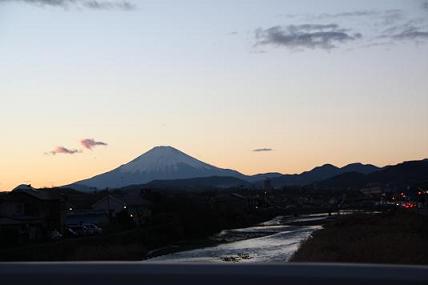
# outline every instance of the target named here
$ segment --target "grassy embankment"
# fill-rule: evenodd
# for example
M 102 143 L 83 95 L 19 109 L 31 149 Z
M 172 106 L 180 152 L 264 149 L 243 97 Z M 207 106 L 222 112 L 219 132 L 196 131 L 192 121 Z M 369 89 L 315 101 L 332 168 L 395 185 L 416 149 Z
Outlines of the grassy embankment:
M 417 214 L 413 212 L 397 210 L 386 213 L 377 215 L 363 215 L 361 214 L 341 217 L 325 226 L 322 230 L 315 232 L 311 238 L 304 242 L 291 259 L 292 262 L 354 262 L 400 264 L 428 264 L 428 217 Z

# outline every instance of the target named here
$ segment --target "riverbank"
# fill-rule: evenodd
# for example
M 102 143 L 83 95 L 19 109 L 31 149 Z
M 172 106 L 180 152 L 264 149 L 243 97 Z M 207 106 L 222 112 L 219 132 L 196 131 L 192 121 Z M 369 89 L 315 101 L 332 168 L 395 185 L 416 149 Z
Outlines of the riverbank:
M 181 248 L 193 248 L 196 244 L 209 242 L 207 238 L 225 229 L 250 226 L 272 218 L 278 215 L 278 210 L 262 209 L 250 212 L 230 207 L 220 213 L 214 209 L 205 208 L 194 199 L 177 197 L 166 200 L 159 205 L 163 208 L 153 215 L 149 223 L 137 228 L 112 232 L 107 231 L 102 235 L 86 237 L 70 238 L 57 241 L 49 241 L 37 243 L 30 243 L 18 246 L 11 246 L 5 243 L 0 245 L 0 261 L 82 261 L 115 260 L 139 261 L 144 259 L 155 249 L 170 249 L 177 246 Z M 161 250 L 158 254 L 164 254 Z
M 413 212 L 401 210 L 395 210 L 376 215 L 364 214 L 356 214 L 340 217 L 336 220 L 326 224 L 323 229 L 313 233 L 311 237 L 301 244 L 298 250 L 289 260 L 293 262 L 354 262 L 400 264 L 428 264 L 428 217 L 417 214 Z

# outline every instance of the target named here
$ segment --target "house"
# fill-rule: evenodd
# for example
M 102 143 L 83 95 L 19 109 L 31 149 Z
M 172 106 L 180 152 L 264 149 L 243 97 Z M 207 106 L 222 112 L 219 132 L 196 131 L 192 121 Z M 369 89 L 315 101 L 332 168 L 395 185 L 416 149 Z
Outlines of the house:
M 124 192 L 122 196 L 120 197 L 124 202 L 129 213 L 131 218 L 133 219 L 136 225 L 140 225 L 144 224 L 151 215 L 151 210 L 152 206 L 151 202 L 144 198 L 144 189 L 139 191 L 130 191 Z
M 108 194 L 93 203 L 90 207 L 77 209 L 70 204 L 67 212 L 66 223 L 68 225 L 91 224 L 95 224 L 101 226 L 105 226 L 117 220 L 119 214 L 123 215 L 124 214 L 129 215 L 136 225 L 142 225 L 151 214 L 150 207 L 151 203 L 144 199 L 139 191 L 125 191 L 117 193 Z
M 120 212 L 127 208 L 126 203 L 125 201 L 121 200 L 110 194 L 109 194 L 94 203 L 91 208 L 95 210 L 98 210 L 106 212 L 109 216 L 114 216 Z
M 100 226 L 104 225 L 109 224 L 111 220 L 109 216 L 106 212 L 102 210 L 84 209 L 79 209 L 69 208 L 66 215 L 65 224 L 68 226 L 76 225 L 93 224 Z
M 117 214 L 125 209 L 126 209 L 125 203 L 121 200 L 115 197 L 110 194 L 108 194 L 92 204 L 89 208 L 79 209 L 70 204 L 68 208 L 66 219 L 66 225 L 71 225 L 94 224 L 100 226 L 104 226 L 110 223 Z
M 20 185 L 10 192 L 3 196 L 0 202 L 0 234 L 2 238 L 7 237 L 15 241 L 35 240 L 39 240 L 47 238 L 50 232 L 56 230 L 63 233 L 65 215 L 64 202 L 61 196 L 55 194 L 48 191 L 42 191 L 32 188 L 31 185 Z

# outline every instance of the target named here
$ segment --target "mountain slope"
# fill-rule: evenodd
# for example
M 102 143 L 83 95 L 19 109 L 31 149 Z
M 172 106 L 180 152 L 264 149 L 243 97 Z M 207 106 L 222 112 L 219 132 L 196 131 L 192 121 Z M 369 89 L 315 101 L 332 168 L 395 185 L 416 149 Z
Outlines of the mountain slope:
M 82 190 L 89 187 L 100 189 L 109 188 L 121 188 L 129 185 L 144 184 L 156 180 L 167 180 L 184 179 L 200 177 L 221 176 L 228 176 L 246 179 L 243 174 L 233 170 L 219 168 L 200 161 L 170 146 L 159 146 L 152 149 L 128 163 L 110 171 L 69 185 L 70 187 Z
M 159 189 L 190 190 L 218 189 L 224 189 L 234 187 L 247 187 L 251 186 L 251 183 L 235 177 L 225 176 L 214 176 L 210 177 L 204 177 L 183 179 L 169 180 L 155 180 L 141 186 L 151 189 Z
M 244 179 L 249 182 L 253 183 L 260 182 L 260 183 L 267 179 L 272 179 L 277 178 L 283 176 L 283 174 L 276 172 L 270 172 L 272 173 L 267 173 L 257 174 L 249 176 L 244 177 L 246 178 L 242 178 L 240 179 Z
M 317 167 L 309 171 L 306 171 L 300 174 L 287 174 L 271 179 L 271 182 L 274 187 L 281 187 L 289 185 L 304 185 L 313 183 L 319 181 L 338 175 L 340 172 L 339 168 L 330 164 L 325 164 L 325 165 Z
M 341 168 L 341 172 L 343 173 L 354 172 L 362 174 L 369 174 L 374 172 L 380 170 L 380 168 L 376 166 L 370 164 L 352 163 L 353 164 L 349 164 Z
M 368 175 L 368 181 L 371 183 L 380 183 L 401 185 L 428 184 L 428 158 L 423 160 L 413 161 L 408 161 L 395 165 L 386 167 L 379 171 L 372 173 Z
M 288 175 L 283 175 L 279 177 L 273 178 L 271 182 L 274 187 L 292 186 L 299 186 L 311 184 L 329 179 L 342 174 L 351 172 L 355 173 L 364 174 L 369 174 L 381 169 L 377 167 L 369 164 L 353 163 L 340 168 L 330 164 L 326 164 L 315 168 L 309 171 L 304 172 L 300 174 Z
M 369 184 L 384 184 L 400 186 L 413 186 L 428 185 L 428 159 L 415 161 L 409 161 L 390 166 L 385 167 L 377 171 L 366 174 L 363 172 L 347 172 L 317 183 L 318 187 L 335 188 L 360 187 Z
M 317 187 L 320 188 L 342 188 L 342 189 L 350 187 L 362 187 L 368 183 L 368 177 L 366 174 L 357 172 L 346 172 L 316 183 Z

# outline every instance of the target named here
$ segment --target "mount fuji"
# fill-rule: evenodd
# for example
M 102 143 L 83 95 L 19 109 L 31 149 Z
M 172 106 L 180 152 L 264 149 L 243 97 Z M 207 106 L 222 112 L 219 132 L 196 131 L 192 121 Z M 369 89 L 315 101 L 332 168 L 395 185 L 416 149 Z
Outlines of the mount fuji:
M 151 183 L 151 186 L 168 187 L 184 185 L 186 186 L 219 185 L 224 187 L 231 186 L 252 184 L 258 186 L 262 185 L 266 179 L 269 179 L 274 187 L 283 187 L 289 185 L 307 185 L 325 180 L 346 173 L 352 172 L 366 175 L 381 170 L 377 166 L 354 163 L 340 168 L 330 164 L 326 164 L 298 174 L 292 174 L 268 173 L 252 175 L 245 175 L 235 170 L 220 168 L 203 162 L 184 153 L 177 149 L 170 146 L 157 146 L 133 160 L 110 171 L 99 175 L 64 186 L 73 189 L 83 191 L 91 191 L 99 189 L 112 188 L 121 188 L 134 185 L 141 185 Z
M 107 188 L 119 188 L 131 185 L 140 184 L 144 184 L 156 180 L 170 180 L 218 176 L 226 176 L 244 179 L 247 177 L 236 170 L 225 169 L 219 168 L 196 159 L 170 146 L 157 146 L 128 163 L 110 171 L 72 184 L 67 186 L 69 187 L 82 190 L 92 188 L 102 189 Z

